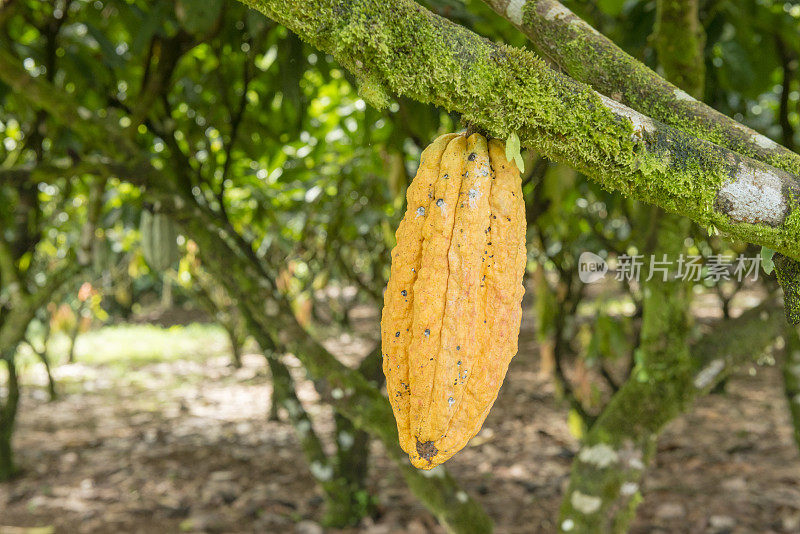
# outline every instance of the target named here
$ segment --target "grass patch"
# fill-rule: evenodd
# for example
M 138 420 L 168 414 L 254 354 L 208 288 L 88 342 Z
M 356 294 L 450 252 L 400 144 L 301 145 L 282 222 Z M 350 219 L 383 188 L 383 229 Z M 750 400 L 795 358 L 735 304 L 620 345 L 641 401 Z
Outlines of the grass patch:
M 226 333 L 219 325 L 207 323 L 194 323 L 186 326 L 163 327 L 150 324 L 125 324 L 106 326 L 79 335 L 76 341 L 75 361 L 87 365 L 104 365 L 127 368 L 135 368 L 154 363 L 182 360 L 202 361 L 211 357 L 229 354 L 230 346 Z M 68 336 L 58 333 L 50 340 L 49 353 L 53 365 L 66 364 L 69 345 Z M 19 361 L 22 367 L 39 362 L 37 357 L 25 346 L 20 350 Z

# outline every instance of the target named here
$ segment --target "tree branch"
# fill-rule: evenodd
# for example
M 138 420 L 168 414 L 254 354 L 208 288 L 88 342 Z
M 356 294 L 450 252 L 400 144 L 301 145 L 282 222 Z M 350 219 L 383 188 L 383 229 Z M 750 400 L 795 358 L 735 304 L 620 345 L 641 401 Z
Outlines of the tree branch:
M 483 0 L 491 7 L 521 30 L 540 52 L 558 65 L 572 77 L 590 85 L 597 91 L 607 95 L 638 111 L 649 114 L 652 118 L 727 149 L 763 162 L 796 175 L 800 174 L 800 156 L 753 130 L 739 123 L 690 96 L 626 53 L 611 41 L 556 0 Z
M 530 52 L 493 43 L 427 11 L 411 0 L 399 0 L 389 3 L 376 0 L 354 0 L 345 4 L 331 0 L 240 0 L 291 28 L 323 51 L 329 52 L 361 81 L 363 94 L 374 104 L 386 103 L 390 91 L 461 112 L 465 119 L 502 138 L 516 131 L 525 145 L 581 171 L 605 187 L 684 215 L 707 227 L 714 226 L 738 239 L 761 244 L 800 259 L 800 178 L 692 136 L 639 113 L 550 68 Z
M 744 313 L 738 318 L 718 323 L 713 330 L 691 348 L 692 360 L 689 372 L 682 372 L 664 381 L 653 377 L 643 380 L 633 374 L 614 396 L 586 437 L 585 442 L 573 465 L 569 488 L 561 509 L 560 532 L 626 532 L 625 526 L 640 499 L 640 480 L 649 458 L 653 454 L 654 437 L 659 429 L 680 411 L 686 409 L 699 396 L 705 394 L 739 365 L 757 358 L 784 331 L 785 325 L 780 319 L 781 309 L 773 302 L 768 302 Z

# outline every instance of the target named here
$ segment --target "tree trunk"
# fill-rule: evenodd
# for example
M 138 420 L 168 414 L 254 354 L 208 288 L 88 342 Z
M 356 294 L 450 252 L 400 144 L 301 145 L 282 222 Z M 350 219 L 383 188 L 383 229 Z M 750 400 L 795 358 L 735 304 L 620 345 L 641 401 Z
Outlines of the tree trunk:
M 53 376 L 51 370 L 50 362 L 47 354 L 46 350 L 39 353 L 37 353 L 45 368 L 47 376 L 48 382 L 48 388 L 49 400 L 50 402 L 55 401 L 58 397 L 56 384 Z
M 237 369 L 242 367 L 242 348 L 235 324 L 229 324 L 235 320 L 231 317 L 224 321 L 223 327 L 224 327 L 228 336 L 231 346 L 232 365 Z
M 67 360 L 69 364 L 75 363 L 75 353 L 77 337 L 79 335 L 81 314 L 81 310 L 82 306 L 80 306 L 76 314 L 75 325 L 71 329 L 69 333 L 69 343 L 68 356 Z
M 13 477 L 16 472 L 11 441 L 17 413 L 20 393 L 16 365 L 14 359 L 14 354 L 9 348 L 3 356 L 8 372 L 7 394 L 0 407 L 0 482 L 6 481 Z
M 671 273 L 668 278 L 642 273 L 643 285 L 643 313 L 640 343 L 636 355 L 636 366 L 625 384 L 613 397 L 590 430 L 572 469 L 570 485 L 561 508 L 560 528 L 562 532 L 590 533 L 595 532 L 626 532 L 641 499 L 640 484 L 644 470 L 653 456 L 658 435 L 665 424 L 684 411 L 692 397 L 692 363 L 688 346 L 690 293 L 688 284 Z M 655 41 L 661 63 L 668 77 L 699 98 L 702 94 L 704 77 L 702 30 L 697 20 L 697 0 L 658 0 Z M 655 220 L 653 232 L 641 248 L 647 257 L 651 254 L 674 261 L 684 252 L 683 242 L 690 228 L 689 221 L 674 214 L 668 214 L 655 207 L 643 207 L 642 228 L 648 228 L 646 219 Z
M 328 513 L 335 512 L 335 516 L 327 520 L 328 525 L 339 524 L 356 525 L 362 518 L 374 514 L 376 502 L 371 496 L 366 486 L 368 470 L 371 438 L 367 432 L 357 429 L 350 420 L 339 414 L 334 414 L 336 450 L 334 461 L 337 475 L 346 491 L 334 498 L 334 502 L 328 502 Z M 364 358 L 357 371 L 376 387 L 381 387 L 384 380 L 382 369 L 382 356 L 380 350 L 375 350 Z M 337 516 L 341 520 L 332 522 Z
M 162 282 L 161 309 L 165 311 L 170 309 L 173 304 L 172 289 L 172 285 L 170 280 L 168 276 L 162 276 Z
M 800 337 L 797 326 L 787 325 L 787 330 L 785 334 L 785 355 L 783 367 L 784 385 L 785 396 L 788 404 L 794 431 L 794 438 L 799 448 L 800 446 Z

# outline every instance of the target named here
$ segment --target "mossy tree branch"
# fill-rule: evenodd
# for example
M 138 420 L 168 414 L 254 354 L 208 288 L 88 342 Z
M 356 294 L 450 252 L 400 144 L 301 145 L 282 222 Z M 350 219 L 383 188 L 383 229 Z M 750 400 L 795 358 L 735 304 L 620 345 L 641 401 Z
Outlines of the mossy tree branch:
M 702 139 L 796 175 L 800 174 L 800 156 L 751 129 L 746 127 L 698 100 L 702 95 L 689 96 L 694 92 L 680 89 L 628 54 L 557 0 L 484 0 L 489 6 L 512 23 L 525 34 L 537 50 L 575 79 L 591 85 L 596 91 L 609 96 L 631 108 L 647 114 L 654 119 Z M 675 45 L 688 46 L 693 39 L 686 41 Z M 698 67 L 692 67 L 694 74 L 701 72 Z M 697 23 L 690 23 L 690 28 L 695 28 Z M 679 17 L 689 15 L 676 13 Z
M 698 5 L 696 0 L 689 2 L 667 0 L 657 3 L 657 20 L 667 22 L 666 28 L 658 28 L 655 45 L 667 77 L 674 85 L 625 52 L 595 29 L 556 0 L 483 0 L 494 10 L 517 26 L 542 54 L 577 80 L 590 85 L 597 91 L 655 119 L 701 139 L 783 170 L 796 176 L 800 174 L 800 155 L 724 115 L 702 102 L 704 66 L 703 57 L 704 37 L 698 19 Z M 788 298 L 785 309 L 787 320 L 793 324 L 800 322 L 800 304 Z M 784 64 L 784 81 L 791 78 L 785 45 L 777 35 L 776 39 Z M 788 279 L 787 269 L 798 270 L 798 262 L 792 261 L 775 267 L 779 278 Z M 800 286 L 783 286 L 787 296 L 800 293 Z M 784 89 L 781 102 L 781 111 L 788 92 Z M 781 113 L 782 125 L 786 133 L 785 115 Z
M 377 106 L 387 101 L 389 91 L 463 113 L 464 118 L 502 139 L 516 131 L 525 145 L 581 171 L 607 188 L 686 216 L 707 227 L 714 226 L 737 239 L 761 244 L 800 259 L 800 181 L 799 177 L 698 138 L 635 111 L 552 69 L 530 52 L 496 44 L 427 11 L 412 1 L 355 0 L 345 3 L 328 0 L 240 0 L 284 24 L 321 50 L 328 52 L 362 81 L 362 94 Z

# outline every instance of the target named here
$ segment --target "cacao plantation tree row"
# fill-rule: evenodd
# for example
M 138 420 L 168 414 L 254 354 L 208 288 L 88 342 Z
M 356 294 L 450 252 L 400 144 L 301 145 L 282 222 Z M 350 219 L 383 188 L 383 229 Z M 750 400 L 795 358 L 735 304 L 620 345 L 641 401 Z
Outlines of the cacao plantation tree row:
M 14 357 L 36 315 L 63 288 L 127 264 L 125 254 L 101 255 L 97 242 L 126 251 L 142 213 L 168 217 L 185 240 L 179 278 L 169 272 L 175 258 L 154 269 L 166 285 L 180 284 L 225 326 L 236 355 L 248 334 L 257 343 L 271 373 L 273 417 L 283 413 L 294 429 L 301 452 L 324 497 L 326 525 L 352 525 L 375 510 L 365 484 L 373 440 L 397 466 L 409 488 L 450 532 L 491 532 L 490 517 L 442 466 L 424 474 L 408 464 L 383 387 L 377 346 L 355 369 L 344 365 L 319 342 L 326 330 L 348 331 L 348 307 L 355 301 L 379 307 L 405 194 L 422 149 L 440 133 L 457 130 L 459 117 L 501 139 L 516 133 L 527 148 L 521 186 L 526 202 L 528 267 L 543 371 L 551 374 L 566 407 L 579 422 L 581 442 L 557 523 L 566 532 L 626 531 L 642 498 L 642 479 L 661 429 L 743 364 L 758 358 L 779 336 L 786 338 L 785 393 L 799 430 L 797 331 L 784 322 L 772 279 L 762 283 L 769 295 L 762 304 L 731 320 L 727 306 L 740 286 L 718 289 L 726 311 L 711 331 L 698 337 L 691 318 L 691 283 L 657 280 L 622 287 L 635 311 L 621 315 L 603 310 L 605 297 L 590 297 L 578 274 L 578 256 L 585 250 L 677 256 L 685 252 L 759 254 L 759 244 L 779 251 L 774 260 L 789 321 L 797 321 L 799 157 L 796 153 L 798 115 L 791 108 L 799 20 L 778 7 L 731 1 L 711 15 L 695 0 L 646 2 L 621 9 L 575 4 L 576 14 L 554 0 L 446 2 L 214 1 L 201 8 L 184 1 L 61 0 L 51 3 L 17 0 L 0 5 L 0 121 L 6 141 L 0 149 L 0 352 L 8 370 L 0 420 L 0 481 L 14 474 L 11 440 L 20 392 Z M 298 397 L 284 354 L 294 355 L 335 418 L 333 453 Z M 731 46 L 722 27 L 727 24 L 748 35 L 775 30 L 767 62 L 758 46 L 740 52 L 750 69 L 717 61 L 716 50 Z M 772 90 L 773 72 L 784 74 L 779 102 L 768 102 L 782 146 L 752 129 L 767 127 L 746 103 Z M 526 49 L 527 39 L 547 63 Z M 355 287 L 354 301 L 340 296 Z M 324 293 L 338 287 L 339 298 Z

